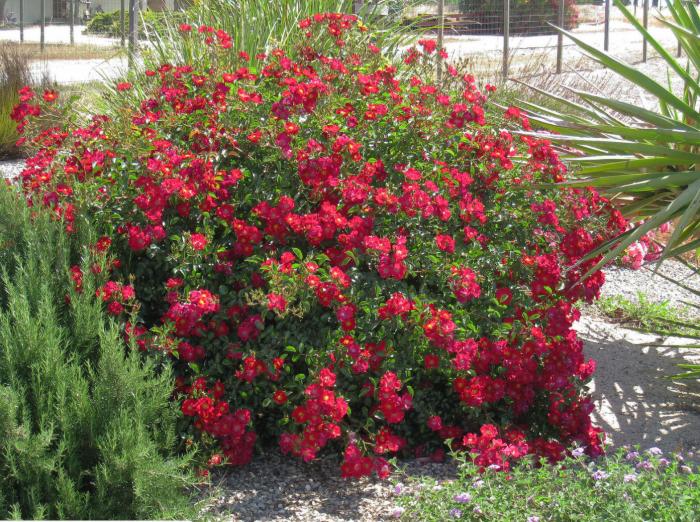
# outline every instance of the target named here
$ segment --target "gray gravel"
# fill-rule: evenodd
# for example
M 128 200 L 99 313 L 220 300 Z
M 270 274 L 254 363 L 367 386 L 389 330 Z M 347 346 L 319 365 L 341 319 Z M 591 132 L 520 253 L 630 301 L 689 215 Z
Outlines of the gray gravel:
M 204 517 L 222 520 L 247 521 L 286 521 L 290 520 L 307 522 L 373 521 L 390 519 L 396 506 L 395 497 L 397 492 L 394 481 L 372 479 L 346 480 L 339 477 L 339 463 L 334 459 L 325 459 L 305 464 L 295 459 L 283 457 L 277 451 L 256 458 L 248 466 L 215 476 L 212 480 L 216 499 L 204 512 Z M 456 466 L 452 463 L 439 464 L 417 460 L 406 464 L 404 471 L 399 473 L 395 477 L 409 476 L 414 477 L 431 476 L 440 480 L 453 480 L 456 476 Z
M 17 160 L 10 160 L 0 161 L 0 178 L 16 178 L 21 172 L 24 169 L 25 161 L 26 160 L 21 159 Z
M 700 297 L 692 292 L 672 283 L 655 273 L 658 268 L 658 273 L 677 281 L 690 288 L 700 291 L 700 275 L 679 261 L 673 260 L 663 261 L 659 268 L 656 263 L 643 266 L 640 270 L 633 270 L 617 267 L 610 267 L 605 270 L 606 282 L 601 291 L 601 297 L 621 296 L 632 301 L 637 301 L 640 293 L 653 302 L 668 302 L 672 305 L 682 307 L 684 302 L 687 302 L 700 305 Z

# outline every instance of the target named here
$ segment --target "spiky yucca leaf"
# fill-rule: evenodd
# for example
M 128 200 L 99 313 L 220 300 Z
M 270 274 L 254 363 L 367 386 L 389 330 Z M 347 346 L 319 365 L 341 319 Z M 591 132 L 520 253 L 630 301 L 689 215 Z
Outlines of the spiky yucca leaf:
M 629 64 L 586 43 L 567 31 L 559 30 L 578 45 L 585 54 L 653 96 L 658 105 L 654 110 L 610 98 L 573 90 L 582 103 L 570 103 L 571 112 L 567 113 L 542 108 L 521 100 L 521 105 L 535 124 L 551 132 L 545 136 L 573 151 L 567 158 L 577 176 L 569 184 L 576 186 L 594 186 L 607 194 L 622 210 L 627 217 L 641 224 L 616 240 L 607 243 L 591 255 L 605 254 L 601 265 L 621 254 L 625 248 L 662 224 L 673 221 L 675 226 L 660 261 L 700 247 L 700 109 L 698 97 L 700 93 L 700 17 L 697 6 L 682 0 L 669 1 L 670 17 L 658 19 L 675 34 L 687 58 L 683 61 L 676 58 L 663 47 L 619 0 L 613 1 L 629 21 L 647 40 L 665 62 L 670 74 L 680 77 L 683 82 L 682 93 L 675 93 L 670 84 L 663 85 Z

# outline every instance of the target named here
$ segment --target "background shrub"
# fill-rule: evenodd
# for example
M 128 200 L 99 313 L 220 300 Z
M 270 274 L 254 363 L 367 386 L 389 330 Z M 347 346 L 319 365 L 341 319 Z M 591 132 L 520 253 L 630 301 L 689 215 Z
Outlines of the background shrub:
M 181 518 L 193 515 L 187 490 L 195 484 L 189 470 L 190 458 L 177 456 L 176 423 L 180 415 L 170 400 L 174 384 L 168 367 L 149 359 L 143 362 L 136 349 L 126 350 L 120 330 L 108 320 L 94 294 L 101 276 L 94 276 L 101 263 L 85 250 L 80 268 L 72 264 L 78 254 L 73 245 L 87 243 L 88 226 L 81 227 L 80 236 L 73 240 L 66 235 L 62 224 L 50 218 L 48 212 L 31 213 L 15 190 L 4 186 L 0 191 L 0 272 L 2 279 L 0 298 L 0 476 L 0 519 L 126 519 Z
M 210 461 L 249 462 L 257 441 L 278 443 L 283 451 L 310 461 L 325 449 L 344 455 L 343 475 L 388 474 L 387 458 L 401 451 L 440 457 L 444 439 L 453 439 L 453 448 L 474 449 L 479 465 L 509 466 L 509 460 L 534 452 L 557 460 L 573 440 L 585 444 L 592 455 L 600 451 L 599 431 L 590 425 L 591 402 L 584 391 L 595 365 L 583 359 L 582 344 L 572 327 L 577 299 L 595 299 L 604 279 L 599 271 L 583 282 L 579 276 L 596 262 L 576 264 L 586 252 L 626 225 L 596 192 L 541 184 L 564 180 L 565 169 L 547 140 L 516 138 L 504 128 L 490 126 L 484 117 L 488 99 L 471 78 L 447 69 L 458 89 L 443 93 L 417 72 L 437 51 L 431 40 L 407 51 L 399 68 L 380 54 L 382 43 L 351 15 L 317 15 L 300 23 L 304 41 L 288 51 L 277 49 L 256 58 L 235 49 L 233 38 L 225 31 L 183 24 L 179 29 L 188 49 L 208 48 L 206 59 L 163 64 L 134 85 L 122 81 L 106 96 L 115 109 L 113 119 L 97 115 L 85 129 L 41 132 L 33 141 L 44 145 L 21 176 L 30 203 L 49 206 L 75 230 L 71 216 L 89 216 L 103 236 L 94 246 L 117 257 L 100 295 L 112 314 L 130 322 L 126 329 L 143 350 L 170 354 L 174 358 L 183 413 L 192 420 L 187 435 L 221 450 Z M 14 117 L 25 127 L 29 115 L 55 103 L 26 91 Z M 515 108 L 501 116 L 514 127 L 530 126 Z M 134 285 L 137 304 L 123 289 Z
M 96 13 L 88 22 L 85 29 L 85 33 L 117 38 L 121 36 L 121 15 L 120 11 Z M 146 35 L 146 28 L 151 31 L 161 32 L 165 29 L 166 19 L 170 23 L 178 23 L 184 20 L 184 15 L 181 11 L 167 12 L 147 10 L 140 12 L 138 28 L 140 38 Z M 129 21 L 128 11 L 125 15 L 125 35 L 128 35 Z

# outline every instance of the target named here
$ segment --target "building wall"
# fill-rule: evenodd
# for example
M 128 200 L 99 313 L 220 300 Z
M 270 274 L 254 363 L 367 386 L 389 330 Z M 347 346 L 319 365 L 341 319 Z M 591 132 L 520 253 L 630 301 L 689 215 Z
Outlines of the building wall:
M 101 6 L 103 11 L 107 12 L 120 10 L 121 0 L 92 0 L 92 11 L 94 12 L 97 6 Z M 144 0 L 142 3 L 142 8 L 148 7 L 155 10 L 160 10 L 164 8 L 169 9 L 173 9 L 174 5 L 174 0 Z M 128 0 L 125 0 L 125 5 L 128 10 Z
M 40 1 L 24 0 L 24 19 L 26 24 L 40 23 L 41 6 Z M 10 12 L 14 13 L 15 17 L 19 20 L 20 6 L 20 0 L 7 0 L 6 2 L 4 15 Z M 45 9 L 46 7 L 46 16 L 51 17 L 52 13 L 53 4 L 52 0 L 46 0 Z

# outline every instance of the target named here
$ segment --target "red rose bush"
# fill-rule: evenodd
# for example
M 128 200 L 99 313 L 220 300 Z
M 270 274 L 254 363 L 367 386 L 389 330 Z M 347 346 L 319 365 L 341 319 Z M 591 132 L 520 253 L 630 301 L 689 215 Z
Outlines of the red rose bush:
M 447 68 L 452 87 L 443 91 L 417 72 L 438 49 L 426 43 L 407 51 L 401 64 L 393 66 L 355 16 L 323 13 L 301 23 L 307 44 L 292 50 L 277 49 L 253 59 L 241 52 L 239 68 L 227 70 L 218 65 L 217 56 L 233 52 L 229 35 L 211 28 L 182 26 L 182 38 L 201 39 L 210 49 L 210 64 L 164 64 L 141 81 L 116 85 L 123 109 L 111 117 L 94 116 L 86 126 L 32 133 L 32 119 L 58 102 L 25 90 L 13 116 L 39 150 L 22 173 L 21 183 L 29 204 L 50 207 L 72 232 L 83 214 L 104 234 L 93 247 L 109 256 L 109 281 L 98 291 L 110 313 L 124 321 L 124 333 L 145 351 L 171 355 L 177 376 L 177 393 L 186 421 L 182 438 L 199 441 L 212 450 L 211 463 L 246 464 L 257 446 L 277 444 L 282 452 L 309 461 L 328 451 L 341 455 L 343 476 L 388 475 L 388 459 L 396 455 L 441 457 L 445 441 L 472 453 L 478 465 L 508 467 L 511 461 L 531 452 L 558 460 L 573 442 L 585 446 L 592 455 L 601 451 L 600 431 L 590 424 L 592 404 L 584 389 L 596 365 L 583 357 L 582 344 L 572 326 L 578 315 L 575 302 L 595 299 L 604 280 L 601 271 L 580 280 L 597 260 L 579 262 L 592 248 L 624 230 L 625 222 L 597 192 L 557 186 L 567 172 L 548 141 L 514 135 L 506 129 L 530 126 L 516 108 L 501 116 L 487 114 L 490 85 L 482 93 L 472 77 Z M 78 285 L 80 269 L 72 271 Z

